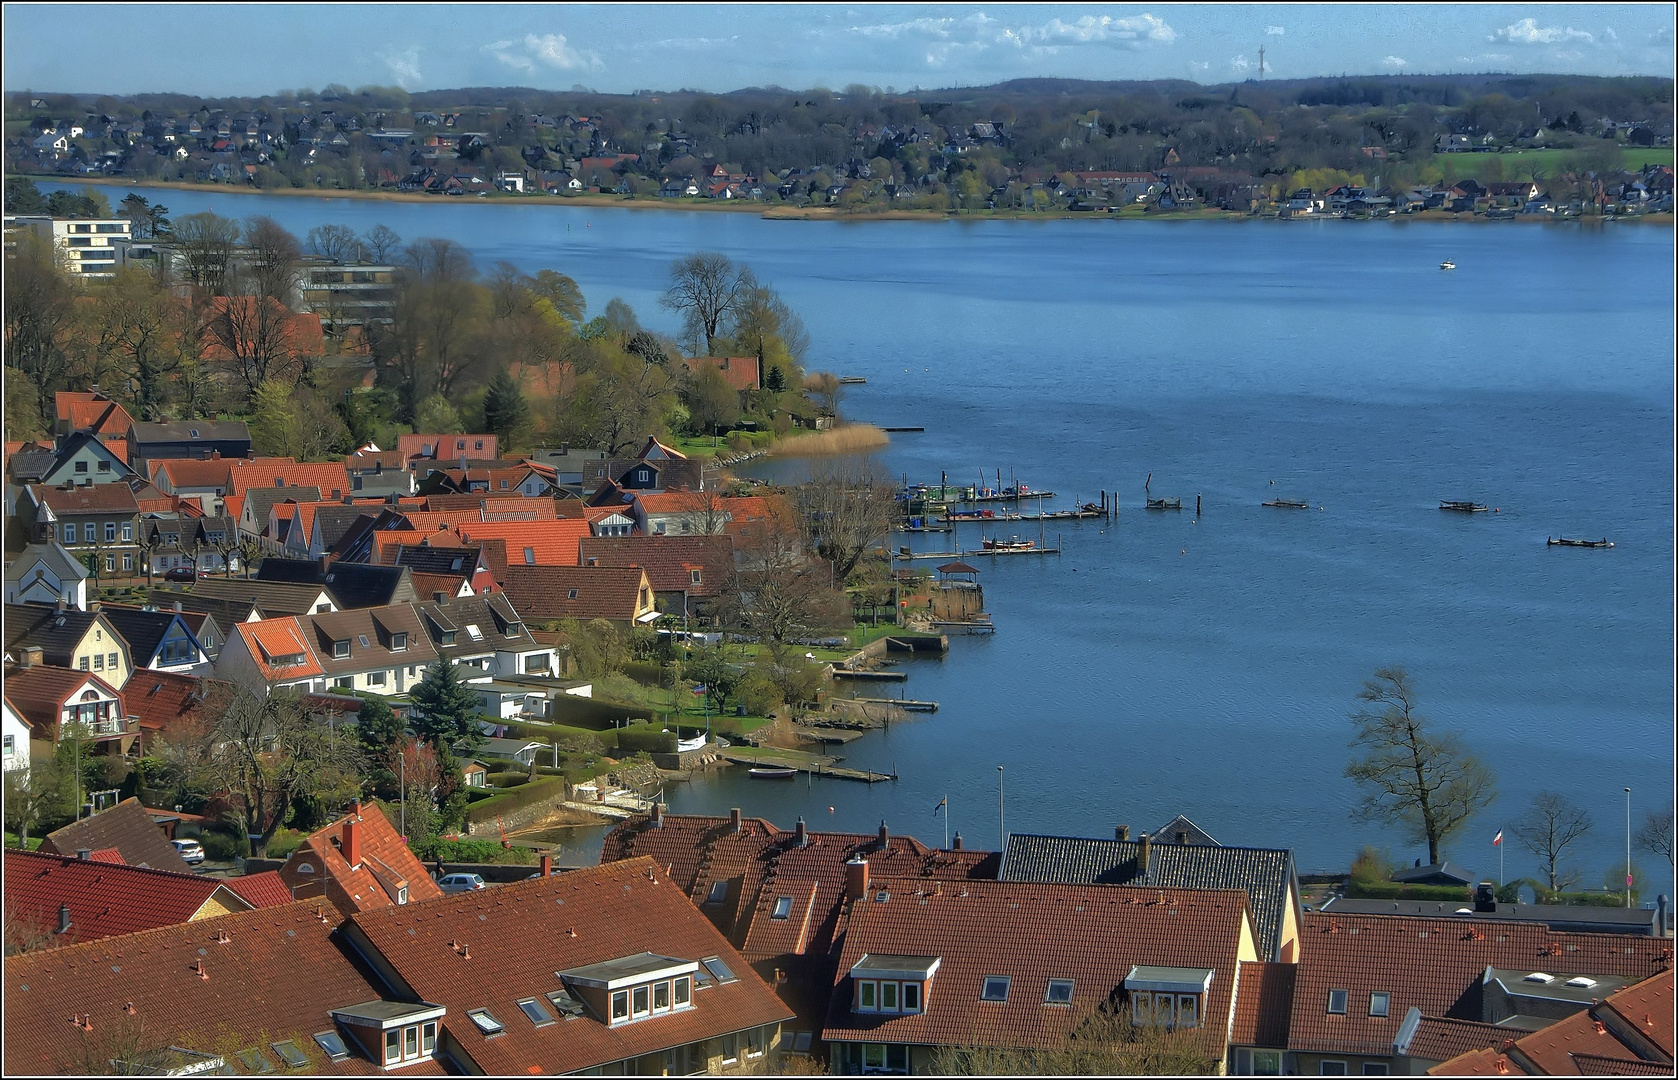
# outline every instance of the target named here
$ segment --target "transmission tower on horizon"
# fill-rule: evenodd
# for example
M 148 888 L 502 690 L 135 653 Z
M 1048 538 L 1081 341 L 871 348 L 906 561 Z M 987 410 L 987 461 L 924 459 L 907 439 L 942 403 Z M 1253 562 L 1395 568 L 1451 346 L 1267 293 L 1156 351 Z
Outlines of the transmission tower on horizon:
M 1264 58 L 1265 48 L 1262 44 L 1259 50 L 1258 81 L 1263 81 L 1265 66 Z

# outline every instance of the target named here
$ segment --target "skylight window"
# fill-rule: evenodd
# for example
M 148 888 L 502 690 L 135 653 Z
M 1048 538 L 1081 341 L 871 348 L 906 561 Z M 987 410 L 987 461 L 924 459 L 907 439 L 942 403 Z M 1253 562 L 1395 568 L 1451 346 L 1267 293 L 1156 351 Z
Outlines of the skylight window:
M 1344 989 L 1330 989 L 1327 1012 L 1331 1014 L 1345 1015 L 1348 1010 L 1349 991 Z
M 544 1027 L 555 1022 L 554 1018 L 547 1010 L 540 1001 L 534 998 L 520 999 L 517 1004 L 520 1009 L 531 1021 L 537 1027 Z
M 981 993 L 981 1000 L 995 1002 L 1006 1002 L 1011 984 L 1011 976 L 986 976 L 983 981 Z
M 1564 985 L 1568 987 L 1580 989 L 1587 989 L 1593 987 L 1597 984 L 1596 980 L 1583 976 L 1576 976 L 1565 981 Z
M 504 1031 L 504 1027 L 486 1008 L 468 1010 L 468 1016 L 481 1032 L 487 1036 L 497 1035 Z
M 536 560 L 533 547 L 525 547 L 523 550 L 525 565 L 535 565 Z
M 370 647 L 369 639 L 366 634 L 358 635 L 358 641 L 362 648 L 366 648 Z
M 1069 979 L 1048 979 L 1044 1001 L 1048 1004 L 1062 1005 L 1071 1003 L 1074 989 L 1074 981 Z
M 1546 973 L 1540 972 L 1534 972 L 1525 976 L 1523 981 L 1545 984 L 1553 981 L 1554 977 Z
M 565 1019 L 571 1019 L 584 1015 L 585 1007 L 582 1003 L 572 997 L 569 991 L 564 988 L 545 995 L 555 1012 Z
M 349 1051 L 341 1035 L 336 1031 L 325 1031 L 313 1035 L 314 1041 L 328 1057 L 329 1061 L 335 1062 L 343 1060 L 349 1057 Z
M 718 983 L 728 983 L 737 981 L 737 978 L 725 962 L 718 957 L 714 956 L 700 960 L 701 965 L 713 976 Z
M 792 904 L 792 897 L 777 897 L 771 918 L 781 920 L 787 919 L 790 915 Z
M 468 635 L 469 639 L 475 642 L 482 641 L 484 636 L 480 628 L 477 624 L 466 624 L 465 629 Z
M 1389 1015 L 1390 1005 L 1390 996 L 1388 992 L 1377 991 L 1370 994 L 1369 1015 L 1373 1017 L 1385 1017 Z
M 257 1047 L 239 1051 L 234 1055 L 247 1073 L 269 1073 L 274 1071 L 271 1061 Z
M 567 595 L 567 600 L 574 600 L 578 598 L 578 589 L 569 589 Z
M 289 1068 L 297 1069 L 306 1067 L 310 1062 L 307 1056 L 293 1040 L 285 1040 L 270 1044 L 273 1050 Z
M 722 903 L 726 898 L 728 891 L 728 884 L 726 880 L 721 880 L 713 882 L 705 903 Z

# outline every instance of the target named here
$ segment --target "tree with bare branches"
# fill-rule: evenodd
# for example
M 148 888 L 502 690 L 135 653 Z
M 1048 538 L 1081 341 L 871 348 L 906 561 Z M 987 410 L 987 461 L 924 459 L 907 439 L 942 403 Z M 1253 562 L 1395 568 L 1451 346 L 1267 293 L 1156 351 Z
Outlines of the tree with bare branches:
M 666 308 L 681 314 L 684 322 L 683 346 L 696 352 L 702 341 L 705 355 L 711 355 L 722 324 L 753 283 L 748 272 L 735 266 L 726 256 L 713 252 L 701 252 L 678 260 L 671 267 L 671 283 L 660 303 Z
M 724 592 L 723 609 L 734 622 L 758 633 L 777 651 L 787 642 L 847 624 L 850 604 L 832 584 L 829 568 L 809 557 L 796 513 L 780 499 L 770 499 L 767 517 L 743 529 L 736 545 L 736 567 Z
M 811 549 L 830 564 L 835 584 L 846 583 L 867 553 L 882 545 L 899 514 L 894 498 L 894 485 L 871 463 L 843 460 L 815 467 L 808 481 L 793 490 L 792 499 Z
M 1556 792 L 1541 791 L 1533 797 L 1530 809 L 1509 831 L 1516 843 L 1539 858 L 1551 893 L 1565 890 L 1577 882 L 1581 876 L 1577 869 L 1561 867 L 1561 863 L 1568 848 L 1587 834 L 1593 826 L 1589 813 Z
M 1674 866 L 1674 812 L 1670 807 L 1659 811 L 1649 811 L 1635 835 L 1636 844 L 1643 849 L 1665 858 L 1669 865 L 1669 870 Z
M 1456 732 L 1437 732 L 1417 709 L 1417 696 L 1410 675 L 1401 665 L 1379 667 L 1357 694 L 1362 705 L 1348 715 L 1357 730 L 1350 747 L 1364 753 L 1347 765 L 1345 772 L 1365 793 L 1354 812 L 1359 818 L 1399 824 L 1414 840 L 1427 843 L 1429 864 L 1439 864 L 1442 844 L 1465 826 L 1472 815 L 1490 804 L 1496 796 L 1494 776 L 1462 743 Z

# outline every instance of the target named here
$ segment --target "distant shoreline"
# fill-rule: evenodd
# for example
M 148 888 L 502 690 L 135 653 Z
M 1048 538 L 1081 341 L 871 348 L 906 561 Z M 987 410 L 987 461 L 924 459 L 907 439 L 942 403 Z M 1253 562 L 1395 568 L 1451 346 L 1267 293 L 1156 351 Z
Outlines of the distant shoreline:
M 454 205 L 565 207 L 569 206 L 710 213 L 753 213 L 766 220 L 863 222 L 872 221 L 1090 220 L 1113 221 L 1224 221 L 1279 220 L 1274 216 L 1211 209 L 1133 214 L 1058 209 L 1046 211 L 1004 210 L 971 211 L 907 209 L 848 211 L 832 206 L 767 206 L 746 200 L 678 200 L 594 194 L 538 197 L 534 196 L 511 197 L 441 196 L 423 193 L 302 188 L 268 189 L 177 181 L 146 181 L 100 177 L 47 177 L 22 173 L 7 175 L 6 182 L 22 179 L 71 187 L 86 185 L 121 188 L 141 187 L 247 196 L 299 196 L 311 198 Z M 1622 217 L 1559 218 L 1548 214 L 1518 214 L 1512 221 L 1535 223 L 1650 223 L 1671 226 L 1676 218 L 1670 211 Z M 1388 220 L 1495 224 L 1483 215 L 1466 215 L 1440 211 L 1421 211 Z M 1340 220 L 1325 214 L 1308 216 L 1300 220 Z

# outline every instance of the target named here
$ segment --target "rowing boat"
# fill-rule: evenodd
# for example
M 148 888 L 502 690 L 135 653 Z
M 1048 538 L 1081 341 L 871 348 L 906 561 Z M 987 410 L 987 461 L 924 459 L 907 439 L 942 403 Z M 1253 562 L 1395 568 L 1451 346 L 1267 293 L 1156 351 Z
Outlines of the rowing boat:
M 1305 509 L 1309 508 L 1308 502 L 1295 500 L 1281 499 L 1266 501 L 1262 505 L 1266 507 Z
M 1612 548 L 1614 544 L 1605 539 L 1597 540 L 1572 539 L 1568 538 L 1547 538 L 1547 546 L 1557 546 L 1591 548 Z
M 792 768 L 776 767 L 757 767 L 748 769 L 748 774 L 752 779 L 767 780 L 786 780 L 793 779 L 798 771 Z
M 1146 510 L 1182 510 L 1181 497 L 1155 499 L 1150 497 L 1146 501 Z
M 1484 512 L 1488 509 L 1485 505 L 1466 501 L 1452 501 L 1442 500 L 1439 509 L 1444 510 L 1471 513 Z

